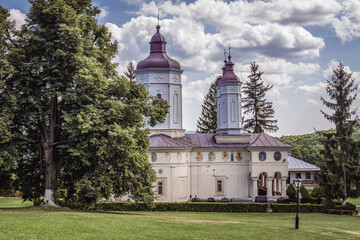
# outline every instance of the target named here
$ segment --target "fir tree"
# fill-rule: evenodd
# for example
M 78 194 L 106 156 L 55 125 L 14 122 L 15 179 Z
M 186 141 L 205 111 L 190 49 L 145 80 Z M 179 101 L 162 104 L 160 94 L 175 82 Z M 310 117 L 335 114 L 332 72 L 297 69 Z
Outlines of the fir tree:
M 201 116 L 199 118 L 197 122 L 197 132 L 202 133 L 214 133 L 216 132 L 217 124 L 217 94 L 216 87 L 218 82 L 221 78 L 221 76 L 218 76 L 212 83 L 207 94 L 204 99 L 202 106 Z
M 127 64 L 127 70 L 128 71 L 124 72 L 125 76 L 129 79 L 130 82 L 134 80 L 135 80 L 136 76 L 134 71 L 135 67 L 134 69 L 134 64 L 132 62 L 129 62 L 128 66 Z
M 135 82 L 130 82 L 124 77 L 119 77 L 112 62 L 117 50 L 117 43 L 113 43 L 106 27 L 98 24 L 95 16 L 100 13 L 99 9 L 93 6 L 90 0 L 75 1 L 71 0 L 32 0 L 30 10 L 27 16 L 28 25 L 19 32 L 13 32 L 12 44 L 9 49 L 8 60 L 13 69 L 12 74 L 1 81 L 0 98 L 8 102 L 14 101 L 16 106 L 11 108 L 12 117 L 5 129 L 0 128 L 0 137 L 8 131 L 11 135 L 7 142 L 16 147 L 17 171 L 17 183 L 24 199 L 33 200 L 44 196 L 44 205 L 55 205 L 54 194 L 59 185 L 67 190 L 66 200 L 84 203 L 93 203 L 102 197 L 107 198 L 112 194 L 119 196 L 129 194 L 136 200 L 153 201 L 153 184 L 156 176 L 147 156 L 149 143 L 148 138 L 149 131 L 145 128 L 144 116 L 149 117 L 150 126 L 164 120 L 168 110 L 166 101 L 159 99 L 151 99 L 144 86 Z M 1 144 L 0 152 L 8 155 L 12 152 Z M 6 109 L 2 103 L 0 111 Z
M 242 105 L 244 117 L 248 117 L 243 121 L 243 130 L 254 133 L 260 133 L 266 131 L 272 132 L 276 132 L 278 128 L 276 124 L 278 120 L 274 120 L 274 112 L 272 102 L 267 101 L 265 97 L 267 92 L 274 86 L 266 85 L 265 87 L 261 77 L 264 72 L 260 72 L 258 68 L 259 67 L 255 62 L 251 64 L 251 73 L 248 77 L 251 81 L 245 83 L 243 87 L 243 91 L 245 96 L 242 98 L 243 106 Z
M 320 164 L 321 171 L 319 175 L 319 180 L 321 185 L 325 190 L 328 197 L 335 198 L 342 198 L 345 206 L 347 197 L 356 197 L 360 196 L 360 162 L 359 143 L 351 137 L 354 132 L 354 128 L 357 122 L 356 109 L 352 109 L 352 104 L 356 98 L 356 91 L 358 86 L 354 84 L 355 79 L 352 78 L 352 73 L 347 73 L 342 63 L 339 63 L 338 68 L 333 70 L 332 79 L 327 81 L 326 91 L 330 98 L 330 102 L 321 97 L 321 100 L 326 107 L 333 111 L 332 115 L 320 110 L 326 119 L 335 124 L 335 133 L 324 133 L 322 141 L 324 148 L 321 152 L 322 156 L 322 160 Z M 354 120 L 351 119 L 355 116 Z

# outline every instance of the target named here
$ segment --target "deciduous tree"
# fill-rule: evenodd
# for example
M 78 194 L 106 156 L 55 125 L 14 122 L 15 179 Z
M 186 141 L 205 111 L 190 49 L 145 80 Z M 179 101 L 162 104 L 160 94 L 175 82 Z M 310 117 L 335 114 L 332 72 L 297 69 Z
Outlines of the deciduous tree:
M 129 194 L 136 200 L 152 201 L 153 197 L 153 183 L 156 175 L 147 159 L 148 141 L 148 131 L 145 127 L 144 116 L 149 117 L 150 125 L 163 121 L 167 113 L 168 106 L 166 102 L 160 99 L 150 99 L 145 87 L 118 76 L 112 61 L 117 51 L 117 44 L 112 42 L 107 29 L 97 23 L 95 16 L 100 13 L 99 9 L 93 6 L 90 0 L 30 0 L 31 7 L 27 16 L 28 24 L 13 40 L 12 48 L 9 54 L 9 61 L 14 68 L 12 75 L 5 80 L 1 97 L 15 96 L 16 108 L 12 108 L 13 120 L 9 128 L 14 136 L 11 141 L 18 152 L 18 183 L 24 199 L 37 199 L 44 195 L 44 205 L 55 205 L 54 194 L 59 186 L 66 189 L 68 200 L 91 203 L 102 197 L 108 198 L 112 194 L 118 196 Z

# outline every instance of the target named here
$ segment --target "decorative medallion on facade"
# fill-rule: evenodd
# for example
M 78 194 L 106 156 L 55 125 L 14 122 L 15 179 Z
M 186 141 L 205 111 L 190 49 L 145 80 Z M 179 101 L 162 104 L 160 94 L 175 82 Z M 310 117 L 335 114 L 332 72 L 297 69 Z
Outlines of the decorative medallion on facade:
M 161 170 L 160 168 L 158 171 L 159 174 L 162 174 L 163 172 L 162 168 Z
M 236 159 L 237 161 L 241 161 L 243 159 L 241 153 L 242 152 L 236 152 Z
M 266 159 L 266 153 L 262 151 L 262 152 L 259 153 L 259 160 L 261 161 L 265 161 Z
M 223 161 L 227 161 L 229 159 L 229 155 L 228 152 L 223 152 L 222 155 L 222 159 Z
M 278 151 L 274 153 L 274 160 L 278 161 L 281 160 L 281 153 Z
M 197 152 L 196 159 L 198 161 L 202 161 L 203 157 L 202 153 L 201 152 Z
M 213 152 L 209 152 L 208 156 L 208 160 L 211 162 L 215 161 L 216 157 L 215 153 Z
M 164 152 L 164 159 L 163 157 L 164 161 L 165 162 L 170 162 L 170 153 L 166 152 L 165 154 Z

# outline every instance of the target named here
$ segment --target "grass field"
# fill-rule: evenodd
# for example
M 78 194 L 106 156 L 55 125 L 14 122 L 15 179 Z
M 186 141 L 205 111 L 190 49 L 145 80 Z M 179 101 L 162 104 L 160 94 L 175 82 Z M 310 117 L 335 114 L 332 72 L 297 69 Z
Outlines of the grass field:
M 17 208 L 33 206 L 33 203 L 28 201 L 27 202 L 23 202 L 23 200 L 19 197 L 0 197 L 0 208 Z
M 347 201 L 355 205 L 360 205 L 360 198 L 355 198 L 357 199 L 347 199 Z
M 346 216 L 319 214 L 300 214 L 300 230 L 294 230 L 294 220 L 295 214 L 241 213 L 196 213 L 174 212 L 115 212 L 105 213 L 75 211 L 63 209 L 43 209 L 35 207 L 23 208 L 2 208 L 5 201 L 1 198 L 0 207 L 0 239 L 287 239 L 360 239 L 360 216 Z

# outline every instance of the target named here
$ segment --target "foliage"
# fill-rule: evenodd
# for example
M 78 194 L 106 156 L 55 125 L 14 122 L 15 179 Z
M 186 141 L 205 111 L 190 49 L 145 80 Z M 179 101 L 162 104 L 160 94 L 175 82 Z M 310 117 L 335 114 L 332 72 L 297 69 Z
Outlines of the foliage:
M 294 185 L 293 184 L 289 184 L 289 185 L 286 190 L 286 194 L 289 198 L 290 201 L 295 202 L 296 202 L 297 196 L 297 191 Z
M 166 203 L 156 202 L 153 207 L 149 206 L 144 203 L 120 202 L 106 202 L 102 203 L 98 203 L 94 206 L 96 210 L 112 211 L 174 211 L 197 212 L 267 212 L 267 203 L 222 203 L 194 202 L 178 202 L 172 203 L 170 202 Z
M 326 197 L 323 201 L 322 204 L 324 204 L 325 208 L 328 209 L 333 209 L 335 208 L 335 204 L 330 197 Z
M 18 154 L 16 147 L 11 142 L 14 136 L 10 129 L 11 125 L 13 124 L 14 116 L 11 109 L 16 107 L 16 101 L 14 96 L 10 93 L 4 92 L 5 85 L 5 81 L 12 75 L 14 70 L 9 61 L 9 56 L 10 35 L 14 30 L 14 24 L 8 21 L 9 14 L 7 10 L 0 6 L 0 192 L 12 190 L 12 186 L 15 179 L 14 174 L 16 167 L 16 161 Z
M 317 185 L 313 188 L 313 189 L 311 193 L 311 196 L 314 198 L 323 198 L 325 197 L 325 193 L 324 190 Z
M 151 98 L 143 85 L 129 81 L 123 77 L 119 77 L 112 62 L 117 50 L 117 43 L 113 43 L 106 27 L 97 24 L 96 15 L 101 11 L 92 5 L 91 0 L 74 1 L 70 0 L 32 0 L 26 27 L 20 32 L 12 32 L 13 36 L 9 49 L 8 60 L 14 69 L 12 74 L 1 82 L 0 97 L 8 102 L 13 101 L 17 106 L 11 108 L 12 119 L 6 128 L 1 128 L 0 137 L 10 131 L 12 135 L 7 142 L 19 152 L 15 155 L 18 168 L 16 181 L 24 199 L 39 199 L 44 193 L 44 188 L 53 192 L 60 187 L 67 190 L 66 199 L 73 202 L 93 202 L 103 197 L 107 198 L 112 194 L 119 196 L 129 193 L 134 199 L 149 202 L 153 200 L 153 183 L 156 175 L 147 159 L 148 145 L 148 131 L 145 127 L 144 116 L 148 117 L 151 126 L 163 121 L 168 111 L 168 106 L 165 100 Z M 0 152 L 11 156 L 11 151 L 4 145 L 0 145 Z M 1 111 L 7 110 L 1 105 Z
M 356 197 L 360 196 L 360 142 L 355 142 L 352 136 L 355 131 L 354 128 L 357 123 L 356 109 L 352 110 L 352 104 L 356 98 L 356 91 L 358 86 L 354 84 L 354 80 L 351 73 L 347 73 L 342 63 L 340 63 L 337 68 L 333 70 L 332 79 L 327 81 L 326 91 L 330 98 L 330 102 L 321 97 L 323 104 L 333 112 L 330 114 L 321 111 L 325 118 L 335 124 L 335 133 L 331 133 L 323 134 L 322 141 L 324 148 L 321 152 L 322 156 L 322 160 L 319 165 L 321 169 L 319 176 L 319 183 L 325 190 L 327 196 L 333 198 L 342 198 L 345 206 L 347 197 Z M 355 116 L 355 120 L 351 119 Z
M 222 76 L 218 76 L 211 84 L 208 92 L 204 99 L 204 101 L 202 105 L 202 109 L 201 114 L 197 122 L 197 129 L 196 131 L 200 133 L 214 133 L 216 132 L 217 124 L 217 92 L 216 87 L 218 83 Z
M 274 112 L 272 102 L 267 101 L 266 94 L 273 86 L 267 85 L 265 86 L 263 82 L 261 77 L 263 73 L 258 68 L 259 66 L 255 62 L 251 64 L 251 75 L 247 76 L 250 80 L 249 82 L 245 82 L 243 87 L 244 97 L 242 98 L 243 106 L 242 106 L 245 119 L 243 122 L 243 129 L 248 132 L 259 133 L 266 131 L 271 132 L 275 132 L 279 129 L 276 124 L 278 120 L 274 120 Z
M 307 203 L 305 204 L 300 204 L 299 207 L 299 212 L 302 213 L 325 213 L 326 211 L 326 209 L 324 205 L 322 204 L 311 204 Z M 284 213 L 296 212 L 297 210 L 297 204 L 271 204 L 271 205 L 273 212 Z
M 310 193 L 308 191 L 304 185 L 301 185 L 300 189 L 301 197 L 302 199 L 300 200 L 306 199 L 310 199 L 311 197 Z
M 135 80 L 136 76 L 135 71 L 134 73 L 135 68 L 133 62 L 129 62 L 129 64 L 127 66 L 127 70 L 128 71 L 124 72 L 124 74 L 129 80 L 131 82 Z

